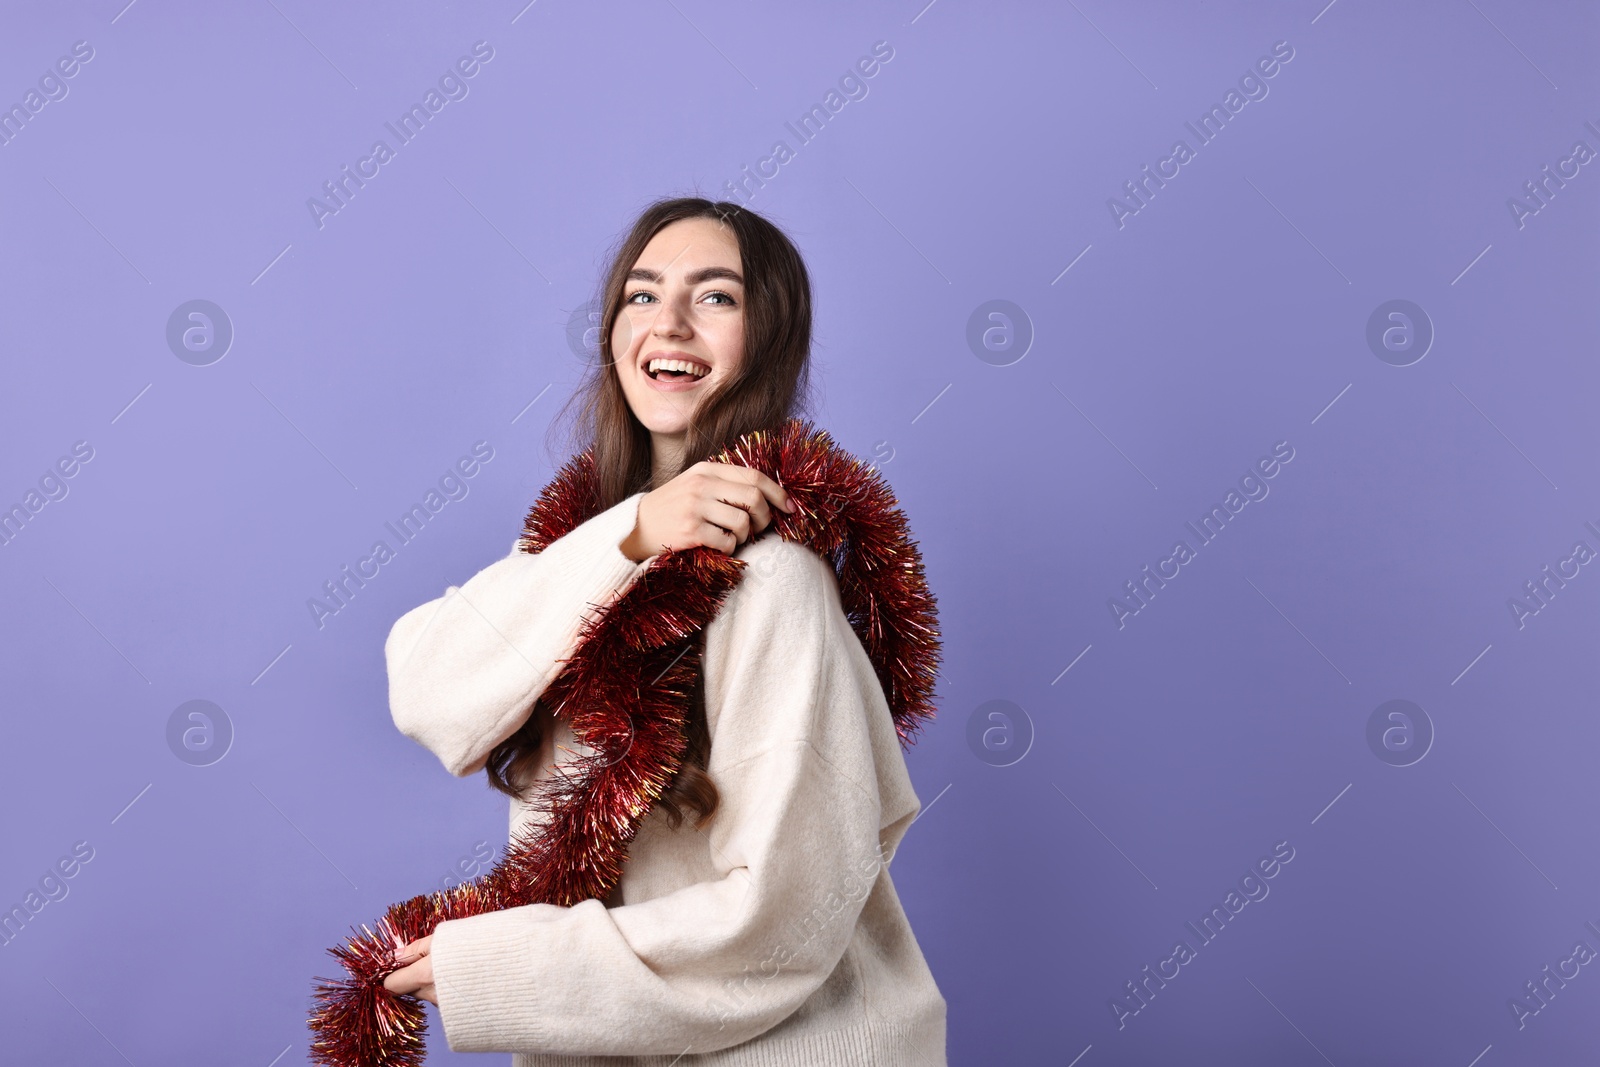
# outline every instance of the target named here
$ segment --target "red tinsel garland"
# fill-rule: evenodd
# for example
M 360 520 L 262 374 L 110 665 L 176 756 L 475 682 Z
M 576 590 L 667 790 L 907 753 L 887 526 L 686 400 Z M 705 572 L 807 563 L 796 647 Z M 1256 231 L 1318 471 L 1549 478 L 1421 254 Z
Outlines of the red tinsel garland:
M 618 882 L 638 825 L 675 778 L 685 749 L 688 700 L 700 667 L 699 636 L 741 577 L 746 562 L 703 545 L 682 552 L 664 551 L 617 602 L 583 627 L 576 650 L 540 698 L 595 753 L 564 764 L 565 774 L 545 780 L 535 801 L 550 817 L 517 839 L 491 871 L 473 882 L 392 904 L 373 931 L 364 925 L 342 946 L 329 949 L 350 975 L 337 981 L 319 978 L 310 1020 L 312 1061 L 330 1067 L 414 1067 L 425 1062 L 426 1012 L 420 999 L 387 991 L 382 981 L 397 968 L 397 947 L 430 934 L 439 922 L 535 903 L 569 906 L 590 898 L 606 899 Z M 903 748 L 912 744 L 922 724 L 934 717 L 932 693 L 941 656 L 935 599 L 927 587 L 920 553 L 882 475 L 836 446 L 827 432 L 791 418 L 775 431 L 754 431 L 709 459 L 759 469 L 785 488 L 796 511 L 772 509 L 773 523 L 761 532 L 806 544 L 833 564 L 845 613 L 876 670 Z M 599 512 L 590 450 L 565 464 L 529 510 L 519 548 L 535 554 Z

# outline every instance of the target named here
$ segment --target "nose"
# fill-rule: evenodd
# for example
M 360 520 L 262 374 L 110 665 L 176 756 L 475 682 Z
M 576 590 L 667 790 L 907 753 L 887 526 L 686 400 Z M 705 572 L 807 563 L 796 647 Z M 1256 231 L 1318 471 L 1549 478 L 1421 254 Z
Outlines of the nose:
M 664 337 L 684 337 L 690 332 L 687 316 L 683 314 L 676 303 L 671 301 L 663 301 L 658 307 L 652 322 L 651 333 Z

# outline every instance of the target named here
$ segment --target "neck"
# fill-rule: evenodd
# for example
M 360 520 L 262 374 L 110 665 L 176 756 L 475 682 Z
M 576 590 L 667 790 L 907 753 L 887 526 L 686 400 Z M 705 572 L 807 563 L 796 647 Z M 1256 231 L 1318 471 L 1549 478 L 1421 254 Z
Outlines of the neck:
M 653 484 L 657 489 L 681 471 L 683 464 L 683 453 L 686 446 L 687 433 L 669 434 L 651 432 Z

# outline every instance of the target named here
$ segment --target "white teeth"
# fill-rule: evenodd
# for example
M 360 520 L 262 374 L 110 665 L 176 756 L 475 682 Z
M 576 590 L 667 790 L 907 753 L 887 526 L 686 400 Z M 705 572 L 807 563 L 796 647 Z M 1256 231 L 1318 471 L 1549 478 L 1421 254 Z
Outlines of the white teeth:
M 697 363 L 687 361 L 661 358 L 657 357 L 648 361 L 646 368 L 647 373 L 653 374 L 660 370 L 670 370 L 690 373 L 697 377 L 703 377 L 709 373 L 709 369 Z

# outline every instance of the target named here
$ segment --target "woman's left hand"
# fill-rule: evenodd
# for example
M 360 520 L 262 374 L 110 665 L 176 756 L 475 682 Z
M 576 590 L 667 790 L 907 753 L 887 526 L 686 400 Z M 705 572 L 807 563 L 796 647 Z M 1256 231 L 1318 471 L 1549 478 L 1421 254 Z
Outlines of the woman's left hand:
M 401 945 L 396 958 L 405 965 L 393 972 L 384 979 L 384 987 L 395 994 L 409 994 L 438 1005 L 431 960 L 431 934 L 416 941 Z

